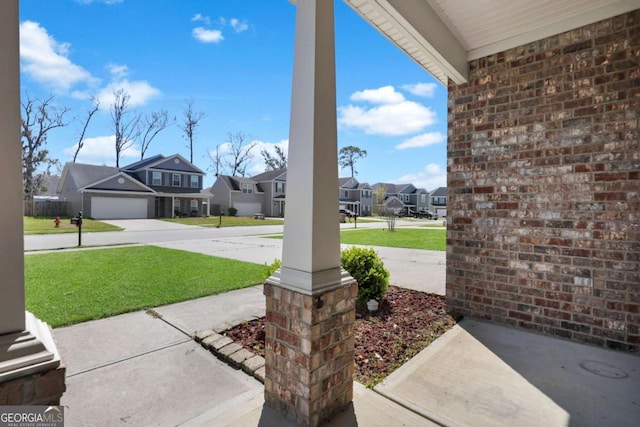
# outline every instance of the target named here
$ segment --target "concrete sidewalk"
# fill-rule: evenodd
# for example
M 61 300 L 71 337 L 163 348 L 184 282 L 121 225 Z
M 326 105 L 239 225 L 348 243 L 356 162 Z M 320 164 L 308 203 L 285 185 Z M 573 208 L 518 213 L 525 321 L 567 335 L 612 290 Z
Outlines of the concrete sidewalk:
M 353 404 L 331 422 L 329 426 L 426 426 L 435 425 L 460 426 L 602 426 L 635 426 L 640 415 L 640 357 L 473 320 L 465 319 L 372 390 L 355 383 Z M 264 405 L 262 385 L 250 376 L 219 361 L 189 337 L 194 331 L 209 329 L 221 331 L 241 322 L 264 315 L 264 299 L 261 285 L 224 294 L 156 308 L 148 313 L 138 312 L 56 329 L 55 336 L 67 368 L 67 391 L 63 397 L 69 426 L 155 425 L 220 426 L 283 426 L 287 422 Z
M 386 247 L 373 247 L 383 260 L 385 267 L 390 273 L 390 284 L 429 293 L 445 295 L 446 252 Z M 270 264 L 277 258 L 282 259 L 282 240 L 256 236 L 179 241 L 155 243 L 156 246 L 195 252 L 204 254 L 260 264 Z M 350 245 L 341 245 L 343 250 Z

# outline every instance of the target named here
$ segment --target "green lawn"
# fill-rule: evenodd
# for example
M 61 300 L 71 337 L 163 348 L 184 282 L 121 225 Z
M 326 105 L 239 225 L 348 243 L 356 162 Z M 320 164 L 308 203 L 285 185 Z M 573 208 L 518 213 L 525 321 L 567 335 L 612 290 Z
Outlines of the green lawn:
M 369 229 L 341 230 L 341 243 L 346 244 L 350 244 L 372 246 L 380 246 L 443 251 L 446 250 L 446 230 L 442 229 L 417 229 L 398 228 L 393 232 L 381 229 Z M 282 239 L 282 234 L 277 235 L 263 236 L 267 238 Z
M 247 226 L 262 225 L 276 225 L 283 224 L 283 219 L 270 219 L 258 220 L 251 217 L 238 217 L 222 216 L 221 226 L 224 227 Z M 200 217 L 172 218 L 163 219 L 163 220 L 187 225 L 194 225 L 206 227 L 217 227 L 220 222 L 220 217 L 213 216 L 208 218 Z
M 446 250 L 446 230 L 397 228 L 393 233 L 387 230 L 377 229 L 345 230 L 341 232 L 341 243 L 372 246 L 382 246 L 403 248 L 433 250 L 443 251 Z
M 41 234 L 74 233 L 78 233 L 77 226 L 70 224 L 70 217 L 60 217 L 60 228 L 55 228 L 54 217 L 24 217 L 24 235 Z M 89 219 L 83 219 L 82 232 L 122 231 L 122 228 L 121 228 L 95 220 Z
M 263 283 L 266 266 L 181 251 L 150 246 L 133 247 L 31 255 L 25 257 L 26 308 L 54 327 L 63 326 L 137 310 L 183 301 Z

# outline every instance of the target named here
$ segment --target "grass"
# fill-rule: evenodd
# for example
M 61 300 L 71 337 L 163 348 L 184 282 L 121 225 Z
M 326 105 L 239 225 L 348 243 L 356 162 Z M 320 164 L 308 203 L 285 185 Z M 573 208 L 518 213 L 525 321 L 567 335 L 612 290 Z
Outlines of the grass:
M 268 219 L 260 220 L 249 217 L 238 217 L 222 216 L 221 227 L 251 226 L 264 225 L 283 225 L 283 219 Z M 205 227 L 217 227 L 220 222 L 220 218 L 216 216 L 209 217 L 197 217 L 175 218 L 162 219 L 169 222 L 178 223 L 188 225 L 193 225 Z
M 261 283 L 264 279 L 265 267 L 260 265 L 176 250 L 149 246 L 31 255 L 25 257 L 26 306 L 28 310 L 54 327 L 63 326 L 220 293 Z
M 446 230 L 424 229 L 412 229 L 400 228 L 392 232 L 387 230 L 379 229 L 345 230 L 341 232 L 341 243 L 349 244 L 373 246 L 381 246 L 402 248 L 446 251 Z
M 56 228 L 54 222 L 55 217 L 24 217 L 24 235 L 45 234 L 72 233 L 77 233 L 79 229 L 74 225 L 70 224 L 70 217 L 60 217 L 60 223 L 59 228 Z M 123 229 L 113 225 L 90 219 L 83 219 L 82 232 L 89 232 L 120 231 Z
M 341 243 L 346 244 L 373 246 L 380 246 L 413 249 L 418 249 L 444 251 L 446 250 L 446 230 L 442 229 L 414 229 L 398 228 L 393 232 L 381 229 L 352 229 L 341 230 L 340 237 Z M 263 236 L 267 238 L 281 239 L 284 237 L 280 234 L 276 235 Z

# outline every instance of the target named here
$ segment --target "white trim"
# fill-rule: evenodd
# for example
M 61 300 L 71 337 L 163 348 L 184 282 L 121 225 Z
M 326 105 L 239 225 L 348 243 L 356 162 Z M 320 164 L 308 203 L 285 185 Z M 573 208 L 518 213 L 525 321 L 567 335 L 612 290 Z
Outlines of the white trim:
M 125 195 L 130 195 L 154 197 L 158 195 L 155 191 L 151 193 L 134 191 L 123 191 L 113 190 L 91 189 L 83 189 L 78 191 L 83 194 L 86 193 L 104 194 Z
M 127 174 L 123 172 L 119 172 L 113 175 L 112 175 L 100 180 L 87 185 L 78 189 L 79 192 L 85 191 L 96 190 L 98 189 L 90 189 L 89 187 L 95 186 L 115 178 L 121 176 L 140 187 L 154 193 L 156 192 L 153 189 L 149 187 Z M 119 191 L 117 190 L 104 190 L 107 191 Z

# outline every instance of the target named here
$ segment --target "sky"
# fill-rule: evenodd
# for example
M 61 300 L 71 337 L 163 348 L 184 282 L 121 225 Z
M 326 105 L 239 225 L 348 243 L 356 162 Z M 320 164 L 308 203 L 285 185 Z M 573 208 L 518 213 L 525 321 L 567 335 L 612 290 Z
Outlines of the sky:
M 50 131 L 46 147 L 52 158 L 58 159 L 62 165 L 72 160 L 78 138 L 93 97 L 100 101 L 100 109 L 90 123 L 77 162 L 102 165 L 115 165 L 114 133 L 110 110 L 115 91 L 123 89 L 130 95 L 131 112 L 145 116 L 154 111 L 167 110 L 174 124 L 157 135 L 144 156 L 180 154 L 189 160 L 189 149 L 182 129 L 187 101 L 191 100 L 194 111 L 205 113 L 195 134 L 193 163 L 206 172 L 205 188 L 216 181 L 210 153 L 228 151 L 228 134 L 243 133 L 246 141 L 257 143 L 246 175 L 255 175 L 266 170 L 261 151 L 274 152 L 274 146 L 288 147 L 295 20 L 295 7 L 289 0 L 20 0 L 21 93 L 23 98 L 44 99 L 53 96 L 53 104 L 69 109 L 64 118 L 69 125 Z M 367 151 L 367 156 L 356 163 L 357 179 L 361 182 L 410 183 L 430 191 L 446 184 L 447 89 L 365 21 L 344 2 L 335 0 L 338 148 L 352 145 Z M 120 164 L 125 165 L 140 160 L 140 144 L 136 142 L 122 154 Z M 350 170 L 342 169 L 339 176 L 350 176 Z

